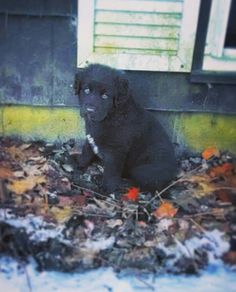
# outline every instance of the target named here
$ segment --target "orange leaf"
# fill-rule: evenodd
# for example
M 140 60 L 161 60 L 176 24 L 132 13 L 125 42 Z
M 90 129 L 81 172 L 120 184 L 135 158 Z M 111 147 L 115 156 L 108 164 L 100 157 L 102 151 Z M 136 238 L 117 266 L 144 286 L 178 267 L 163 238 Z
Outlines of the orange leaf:
M 123 197 L 124 200 L 137 201 L 138 199 L 139 192 L 139 188 L 133 187 L 132 187 L 128 189 L 128 191 Z
M 1 167 L 0 170 L 0 179 L 6 179 L 14 176 L 14 175 L 11 170 L 5 167 Z
M 18 195 L 24 194 L 26 191 L 31 190 L 38 184 L 40 184 L 46 182 L 45 177 L 43 176 L 29 176 L 29 177 L 19 180 L 14 180 L 8 185 L 8 189 L 9 189 L 13 192 Z
M 202 152 L 202 157 L 206 160 L 207 160 L 214 156 L 219 157 L 220 155 L 220 153 L 217 147 L 215 146 L 211 146 L 213 147 L 210 147 L 206 149 Z
M 234 169 L 234 168 L 233 164 L 229 163 L 225 163 L 219 166 L 213 167 L 212 167 L 209 173 L 210 176 L 212 177 L 223 176 L 227 176 L 231 174 Z
M 164 201 L 164 202 L 161 203 L 160 207 L 159 207 L 155 210 L 154 214 L 157 218 L 170 217 L 174 217 L 176 214 L 178 210 L 177 208 L 173 208 L 175 207 L 169 202 Z

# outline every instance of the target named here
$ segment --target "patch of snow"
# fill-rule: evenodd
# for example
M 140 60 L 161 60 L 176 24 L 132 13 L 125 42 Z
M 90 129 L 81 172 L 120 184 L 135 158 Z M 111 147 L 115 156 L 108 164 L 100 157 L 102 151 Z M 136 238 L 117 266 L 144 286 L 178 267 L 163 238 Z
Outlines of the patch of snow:
M 158 224 L 157 223 L 157 228 L 158 232 L 162 232 L 163 231 L 168 230 L 169 227 L 173 225 L 173 220 L 168 218 L 163 218 L 163 220 L 162 218 Z
M 180 292 L 184 291 L 193 292 L 200 292 L 204 291 L 211 292 L 236 292 L 236 271 L 232 269 L 226 269 L 221 265 L 217 266 L 211 266 L 206 270 L 202 272 L 200 276 L 177 276 L 171 275 L 155 276 L 151 274 L 147 275 L 120 275 L 115 273 L 111 268 L 101 269 L 83 273 L 40 272 L 35 269 L 34 262 L 24 267 L 18 265 L 15 260 L 5 257 L 0 259 L 0 275 L 1 291 L 18 292 L 26 292 L 30 290 L 35 292 L 46 291 L 72 292 L 76 291 L 85 292 L 128 292 L 145 291 Z
M 207 232 L 204 234 L 199 238 L 195 237 L 185 242 L 185 245 L 192 255 L 193 253 L 194 255 L 194 250 L 199 249 L 199 248 L 207 250 L 210 262 L 213 263 L 221 256 L 226 252 L 228 251 L 230 247 L 229 243 L 225 241 L 223 237 L 224 233 L 219 231 L 215 229 L 215 230 Z
M 222 255 L 229 250 L 230 247 L 228 242 L 223 239 L 224 234 L 218 230 L 213 230 L 200 234 L 199 237 L 194 237 L 188 240 L 183 243 L 179 241 L 174 238 L 176 245 L 166 247 L 162 243 L 158 247 L 164 251 L 166 255 L 173 255 L 176 257 L 171 257 L 168 261 L 168 265 L 171 266 L 183 256 L 187 257 L 194 257 L 195 251 L 199 249 L 206 251 L 209 259 L 209 263 L 213 264 L 221 262 L 220 257 Z
M 96 241 L 88 240 L 87 241 L 85 244 L 86 248 L 90 249 L 96 252 L 101 251 L 99 250 L 104 250 L 112 247 L 115 242 L 115 238 L 112 236 L 113 237 L 106 238 L 102 238 Z
M 24 228 L 30 239 L 38 242 L 42 242 L 46 241 L 50 238 L 58 238 L 62 241 L 67 242 L 64 238 L 63 233 L 62 235 L 63 226 L 56 226 L 55 224 L 51 223 L 46 223 L 43 219 L 42 217 L 36 216 L 32 214 L 28 214 L 27 216 L 23 217 L 16 216 L 6 209 L 0 209 L 0 220 L 1 220 L 8 224 L 17 228 Z

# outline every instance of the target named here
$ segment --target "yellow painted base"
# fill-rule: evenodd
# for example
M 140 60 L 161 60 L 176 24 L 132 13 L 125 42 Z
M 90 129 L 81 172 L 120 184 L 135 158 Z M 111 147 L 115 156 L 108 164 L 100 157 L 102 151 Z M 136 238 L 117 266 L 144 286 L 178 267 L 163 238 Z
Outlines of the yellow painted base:
M 61 141 L 65 141 L 71 138 L 79 139 L 84 138 L 84 124 L 79 114 L 78 109 L 72 108 L 60 108 L 21 106 L 2 106 L 0 109 L 0 136 L 18 136 L 26 140 L 39 140 L 53 141 L 57 140 Z M 173 141 L 190 150 L 199 152 L 210 146 L 216 145 L 221 150 L 228 150 L 236 154 L 236 116 L 202 113 L 184 113 L 176 114 L 169 114 L 168 120 L 170 128 L 172 132 L 171 135 Z M 161 112 L 157 114 L 161 117 Z
M 223 150 L 228 150 L 231 152 L 236 154 L 236 115 L 227 115 L 204 113 L 184 113 L 175 117 L 175 131 L 176 139 L 179 143 L 184 145 L 191 150 L 196 151 L 201 151 L 205 149 L 210 146 L 217 146 L 218 149 Z
M 32 139 L 40 139 L 48 141 L 53 141 L 58 140 L 63 141 L 72 138 L 82 138 L 84 134 L 84 126 L 78 110 L 73 108 L 59 108 L 41 107 L 19 106 L 5 106 L 1 107 L 0 116 L 0 135 L 3 135 L 7 136 L 11 135 L 18 136 L 22 138 L 27 140 Z

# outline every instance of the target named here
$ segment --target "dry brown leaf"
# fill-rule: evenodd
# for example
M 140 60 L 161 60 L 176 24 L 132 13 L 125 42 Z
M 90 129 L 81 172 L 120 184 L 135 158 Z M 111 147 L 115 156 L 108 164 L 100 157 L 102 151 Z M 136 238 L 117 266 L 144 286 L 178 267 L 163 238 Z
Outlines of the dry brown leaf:
M 30 176 L 26 178 L 19 180 L 12 180 L 10 184 L 8 184 L 8 189 L 15 193 L 15 194 L 19 195 L 23 194 L 27 191 L 32 190 L 37 184 L 41 184 L 46 182 L 46 178 L 43 176 Z
M 210 176 L 204 175 L 194 175 L 189 178 L 185 180 L 198 185 L 197 189 L 196 187 L 192 189 L 192 195 L 195 197 L 203 196 L 208 195 L 213 192 L 217 189 L 217 186 L 210 182 L 209 177 Z
M 42 175 L 42 170 L 39 168 L 42 166 L 38 165 L 34 165 L 29 164 L 25 165 L 24 164 L 23 168 L 27 175 L 32 176 L 38 176 Z
M 6 150 L 11 156 L 14 160 L 24 160 L 26 159 L 26 155 L 24 154 L 23 150 L 21 150 L 18 146 L 17 148 L 14 144 L 14 146 L 12 146 L 8 148 L 6 148 Z
M 223 255 L 223 259 L 225 263 L 232 265 L 236 265 L 236 251 L 230 251 L 228 252 Z
M 9 168 L 3 167 L 1 165 L 0 170 L 0 179 L 7 179 L 14 176 L 14 174 Z
M 25 150 L 31 147 L 33 145 L 30 143 L 28 144 L 23 144 L 19 147 L 21 150 Z
M 42 163 L 46 162 L 46 158 L 43 156 L 31 156 L 33 157 L 29 157 L 28 160 L 31 161 L 35 162 L 39 164 L 43 164 Z

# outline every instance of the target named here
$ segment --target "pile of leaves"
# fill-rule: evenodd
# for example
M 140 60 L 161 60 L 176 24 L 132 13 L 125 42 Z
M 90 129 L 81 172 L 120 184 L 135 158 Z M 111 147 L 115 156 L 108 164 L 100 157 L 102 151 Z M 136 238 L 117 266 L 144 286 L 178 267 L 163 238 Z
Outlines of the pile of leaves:
M 141 192 L 134 187 L 108 195 L 102 193 L 99 187 L 104 167 L 98 163 L 92 164 L 84 174 L 77 169 L 77 158 L 81 148 L 72 140 L 62 144 L 47 144 L 43 142 L 25 143 L 17 139 L 1 138 L 0 144 L 0 255 L 9 255 L 25 262 L 31 257 L 35 259 L 39 269 L 74 271 L 110 266 L 117 270 L 132 269 L 162 273 L 196 273 L 213 260 L 221 260 L 230 265 L 236 265 L 236 171 L 234 157 L 226 152 L 222 153 L 215 147 L 208 148 L 200 155 L 180 157 L 180 173 L 177 179 L 164 189 L 153 194 Z

